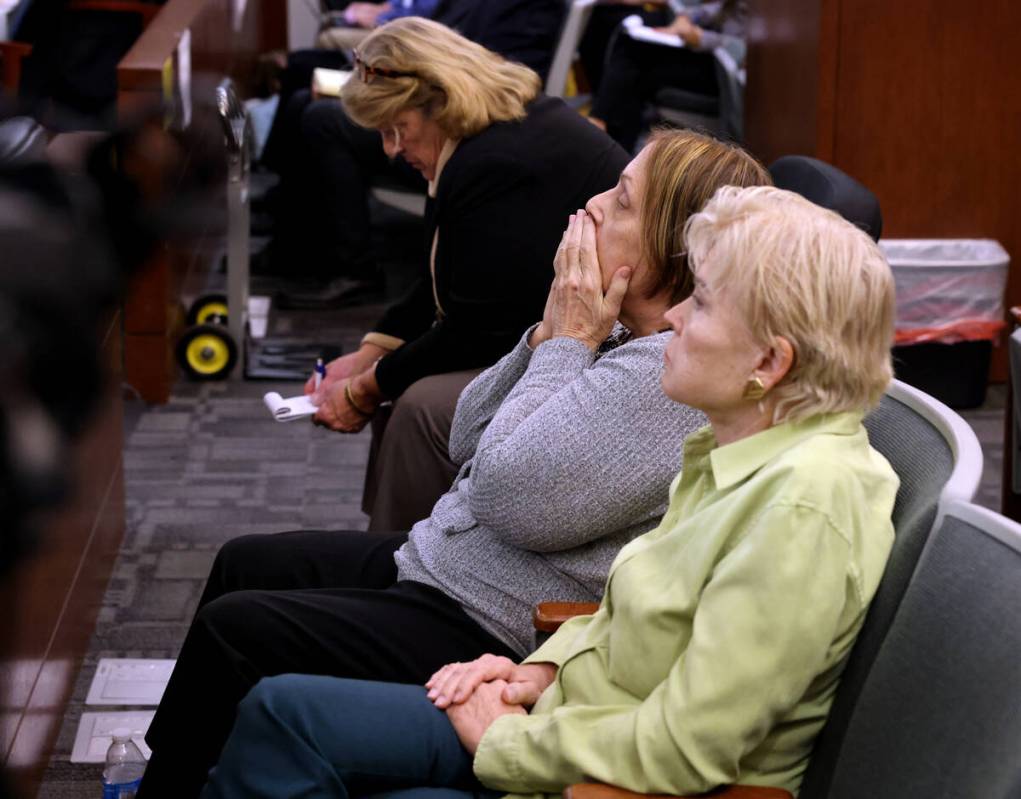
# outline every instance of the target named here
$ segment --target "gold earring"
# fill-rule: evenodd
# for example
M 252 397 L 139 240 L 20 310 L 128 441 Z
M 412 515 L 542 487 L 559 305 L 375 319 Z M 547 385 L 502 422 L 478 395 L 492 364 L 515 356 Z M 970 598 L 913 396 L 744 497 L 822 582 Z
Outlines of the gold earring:
M 749 378 L 745 385 L 742 397 L 747 400 L 760 400 L 766 394 L 766 389 L 761 379 L 758 376 Z

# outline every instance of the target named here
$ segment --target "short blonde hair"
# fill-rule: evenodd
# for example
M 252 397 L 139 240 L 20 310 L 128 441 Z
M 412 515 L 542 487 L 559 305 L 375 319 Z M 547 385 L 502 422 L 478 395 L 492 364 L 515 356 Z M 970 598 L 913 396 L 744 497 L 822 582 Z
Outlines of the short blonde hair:
M 768 171 L 751 155 L 736 145 L 725 143 L 694 131 L 658 130 L 649 138 L 645 187 L 642 199 L 642 256 L 654 278 L 648 289 L 649 298 L 665 291 L 669 292 L 672 303 L 680 302 L 691 293 L 693 280 L 684 254 L 684 226 L 690 216 L 700 210 L 719 188 L 724 185 L 747 186 L 772 184 Z
M 373 76 L 366 82 L 354 76 L 344 85 L 341 97 L 346 112 L 357 124 L 369 128 L 386 128 L 402 110 L 417 109 L 436 122 L 448 137 L 458 139 L 473 136 L 496 122 L 524 119 L 527 104 L 538 96 L 541 86 L 539 76 L 529 68 L 509 61 L 436 22 L 418 17 L 405 17 L 387 23 L 370 34 L 357 49 L 359 58 L 370 67 L 409 73 L 414 76 L 392 77 Z
M 720 284 L 725 283 L 754 337 L 768 345 L 779 336 L 786 338 L 794 348 L 794 361 L 788 373 L 770 392 L 777 398 L 773 422 L 796 421 L 818 414 L 856 410 L 864 412 L 877 404 L 892 378 L 891 353 L 895 313 L 895 290 L 891 269 L 874 240 L 834 212 L 822 208 L 794 193 L 769 187 L 741 189 L 729 187 L 720 189 L 701 212 L 690 219 L 685 232 L 689 256 L 694 273 L 709 256 L 720 267 Z

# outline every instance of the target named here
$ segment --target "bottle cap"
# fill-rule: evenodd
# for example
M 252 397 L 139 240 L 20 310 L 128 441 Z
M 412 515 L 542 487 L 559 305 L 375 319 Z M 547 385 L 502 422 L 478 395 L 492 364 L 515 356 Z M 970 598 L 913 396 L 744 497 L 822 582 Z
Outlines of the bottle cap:
M 119 743 L 124 743 L 130 740 L 132 736 L 132 732 L 131 728 L 121 727 L 113 730 L 111 734 L 113 741 Z

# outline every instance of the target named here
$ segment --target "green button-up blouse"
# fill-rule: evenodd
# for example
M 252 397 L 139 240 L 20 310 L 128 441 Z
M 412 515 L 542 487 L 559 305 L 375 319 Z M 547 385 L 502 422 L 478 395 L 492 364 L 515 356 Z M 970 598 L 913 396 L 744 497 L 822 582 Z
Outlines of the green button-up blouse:
M 899 480 L 885 459 L 870 447 L 860 414 L 845 413 L 780 425 L 725 446 L 718 446 L 710 427 L 693 434 L 685 444 L 684 470 L 672 483 L 669 507 L 659 526 L 624 547 L 613 564 L 602 604 L 596 614 L 570 620 L 526 661 L 557 663 L 558 675 L 528 716 L 510 715 L 499 718 L 486 732 L 475 756 L 475 772 L 487 787 L 522 794 L 559 792 L 570 783 L 595 780 L 642 792 L 685 794 L 733 783 L 775 786 L 797 791 L 814 740 L 823 725 L 844 664 L 882 574 L 893 539 L 891 514 Z

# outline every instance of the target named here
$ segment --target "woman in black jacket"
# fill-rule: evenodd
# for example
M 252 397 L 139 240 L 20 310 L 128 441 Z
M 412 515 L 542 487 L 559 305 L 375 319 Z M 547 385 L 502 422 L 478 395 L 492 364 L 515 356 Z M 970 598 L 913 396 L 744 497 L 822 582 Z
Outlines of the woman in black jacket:
M 381 27 L 365 40 L 357 53 L 355 74 L 343 89 L 343 112 L 361 126 L 379 130 L 387 157 L 401 157 L 429 181 L 425 245 L 419 279 L 406 296 L 386 312 L 356 351 L 331 362 L 316 398 L 321 405 L 315 421 L 339 432 L 357 432 L 374 416 L 381 402 L 399 397 L 415 382 L 428 376 L 484 368 L 511 349 L 526 327 L 541 315 L 552 277 L 552 263 L 565 219 L 592 196 L 613 187 L 628 158 L 622 149 L 557 99 L 541 97 L 539 78 L 529 69 L 507 61 L 441 25 L 421 18 L 404 18 Z M 452 415 L 456 392 L 440 400 Z

